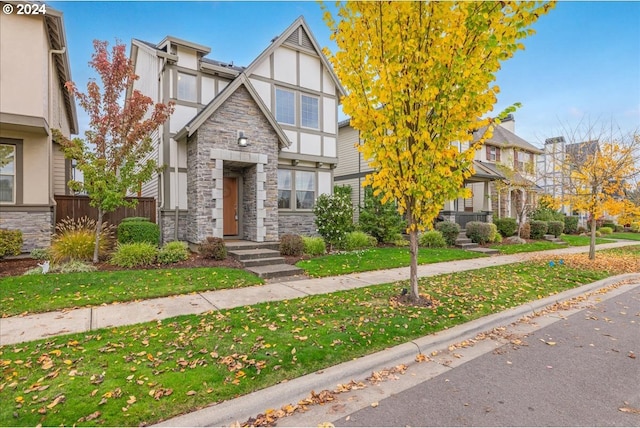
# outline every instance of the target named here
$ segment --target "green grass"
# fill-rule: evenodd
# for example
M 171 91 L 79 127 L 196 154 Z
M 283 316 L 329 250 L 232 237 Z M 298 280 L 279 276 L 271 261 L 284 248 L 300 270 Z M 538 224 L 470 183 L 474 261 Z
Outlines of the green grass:
M 254 275 L 239 269 L 221 268 L 199 268 L 185 269 L 158 269 L 59 274 L 35 275 L 8 277 L 0 279 L 1 296 L 0 301 L 2 316 L 12 316 L 25 313 L 36 313 L 63 309 L 137 300 L 228 288 L 235 288 L 259 284 L 264 282 Z
M 436 309 L 395 305 L 390 302 L 408 282 L 401 282 L 278 302 L 267 303 L 200 315 L 183 316 L 161 321 L 58 337 L 0 348 L 0 403 L 0 426 L 71 425 L 133 426 L 152 423 L 260 389 L 343 362 L 533 300 L 606 277 L 608 272 L 572 268 L 566 265 L 551 267 L 545 264 L 532 262 L 476 270 L 420 279 L 421 290 L 440 303 Z
M 296 265 L 304 270 L 306 274 L 315 277 L 321 277 L 339 275 L 360 272 L 409 266 L 410 262 L 409 248 L 387 247 L 389 248 L 378 248 L 328 255 L 298 262 Z M 418 264 L 427 264 L 455 260 L 460 260 L 484 257 L 484 255 L 459 249 L 450 248 L 432 249 L 420 248 L 418 256 Z
M 615 239 L 622 239 L 640 241 L 640 233 L 628 232 L 618 232 L 620 233 L 615 233 L 608 235 L 607 236 L 607 237 Z
M 514 254 L 518 253 L 531 252 L 564 248 L 565 246 L 560 244 L 556 244 L 548 241 L 536 241 L 523 244 L 496 244 L 489 246 L 491 248 L 499 250 L 500 254 Z
M 562 235 L 560 238 L 571 246 L 586 246 L 590 245 L 590 236 L 566 235 Z M 610 243 L 615 241 L 610 239 L 600 238 L 596 237 L 596 244 L 601 244 Z

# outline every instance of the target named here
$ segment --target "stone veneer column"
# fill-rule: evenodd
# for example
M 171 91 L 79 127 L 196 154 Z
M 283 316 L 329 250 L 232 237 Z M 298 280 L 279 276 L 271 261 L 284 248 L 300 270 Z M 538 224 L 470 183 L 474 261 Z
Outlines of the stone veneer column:
M 256 231 L 256 242 L 265 242 L 266 228 L 264 222 L 266 215 L 265 203 L 267 194 L 265 185 L 266 181 L 266 174 L 264 171 L 265 164 L 259 162 L 256 166 L 256 220 L 257 224 Z
M 223 159 L 215 159 L 215 166 L 212 172 L 212 177 L 214 181 L 214 186 L 212 190 L 212 198 L 214 202 L 214 207 L 212 208 L 213 230 L 212 234 L 214 237 L 223 238 L 223 187 L 224 183 L 223 176 L 224 178 L 223 169 L 224 163 Z

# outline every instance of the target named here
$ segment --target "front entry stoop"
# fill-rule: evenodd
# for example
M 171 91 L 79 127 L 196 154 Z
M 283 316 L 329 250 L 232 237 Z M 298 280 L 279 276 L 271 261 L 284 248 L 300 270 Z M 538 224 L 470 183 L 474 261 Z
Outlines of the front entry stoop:
M 231 241 L 226 243 L 229 256 L 237 260 L 243 265 L 244 269 L 264 279 L 290 277 L 303 274 L 303 270 L 295 266 L 285 263 L 285 260 L 280 255 L 278 242 L 261 243 L 246 241 Z
M 455 247 L 463 249 L 470 251 L 479 252 L 488 255 L 494 255 L 499 254 L 499 251 L 495 249 L 483 247 L 481 247 L 476 243 L 472 243 L 471 239 L 467 238 L 465 230 L 461 230 L 456 240 Z

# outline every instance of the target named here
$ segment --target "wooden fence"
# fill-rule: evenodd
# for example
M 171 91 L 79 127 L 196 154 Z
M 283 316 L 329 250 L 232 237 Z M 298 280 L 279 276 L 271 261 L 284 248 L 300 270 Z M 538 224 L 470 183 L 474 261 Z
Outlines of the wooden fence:
M 76 219 L 86 216 L 93 219 L 97 219 L 97 209 L 89 205 L 89 196 L 73 195 L 55 195 L 56 207 L 56 223 L 68 217 Z M 137 197 L 135 198 L 127 198 L 128 202 L 136 198 L 138 202 L 135 208 L 121 207 L 115 211 L 108 213 L 103 216 L 103 220 L 113 225 L 118 225 L 124 217 L 144 217 L 149 218 L 151 222 L 156 222 L 156 202 L 155 198 L 147 197 Z

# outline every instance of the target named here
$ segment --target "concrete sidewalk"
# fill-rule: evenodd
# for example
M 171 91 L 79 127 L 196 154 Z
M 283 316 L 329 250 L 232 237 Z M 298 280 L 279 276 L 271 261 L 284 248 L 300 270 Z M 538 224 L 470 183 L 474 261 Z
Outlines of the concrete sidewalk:
M 315 294 L 321 294 L 405 280 L 409 278 L 409 267 L 374 271 L 331 277 L 282 282 L 273 282 L 261 286 L 206 292 L 133 302 L 22 316 L 4 318 L 0 319 L 0 345 L 7 345 L 60 335 L 133 324 L 168 318 L 180 315 L 203 313 L 212 310 L 221 310 L 263 302 L 292 299 Z M 422 265 L 418 267 L 418 276 L 423 277 L 521 262 L 540 255 L 559 256 L 587 252 L 589 247 L 570 247 L 556 250 L 455 261 Z M 634 241 L 620 241 L 614 243 L 597 245 L 598 250 L 640 244 Z

